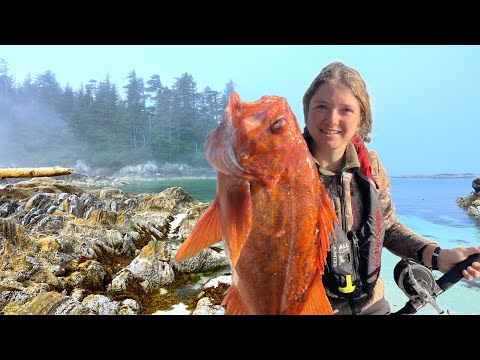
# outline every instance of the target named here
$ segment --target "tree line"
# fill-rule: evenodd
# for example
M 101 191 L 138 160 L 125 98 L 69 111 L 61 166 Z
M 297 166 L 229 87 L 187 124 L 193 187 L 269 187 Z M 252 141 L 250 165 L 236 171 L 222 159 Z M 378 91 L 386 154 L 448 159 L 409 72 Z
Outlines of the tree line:
M 185 163 L 194 166 L 207 166 L 203 150 L 205 135 L 218 125 L 231 92 L 235 90 L 235 83 L 229 79 L 222 91 L 215 91 L 208 86 L 198 92 L 196 82 L 192 75 L 185 72 L 178 77 L 170 87 L 162 83 L 159 74 L 152 75 L 146 82 L 133 70 L 127 74 L 127 82 L 121 90 L 110 79 L 108 73 L 103 81 L 92 80 L 75 90 L 68 84 L 63 87 L 59 84 L 54 73 L 48 70 L 34 77 L 29 74 L 22 82 L 16 83 L 9 74 L 6 61 L 0 59 L 0 131 L 4 129 L 2 136 L 9 146 L 0 147 L 6 157 L 10 156 L 15 159 L 28 157 L 28 163 L 43 166 L 59 165 L 72 166 L 71 162 L 81 158 L 94 168 L 98 167 L 117 169 L 123 166 L 142 163 L 151 160 L 161 163 Z

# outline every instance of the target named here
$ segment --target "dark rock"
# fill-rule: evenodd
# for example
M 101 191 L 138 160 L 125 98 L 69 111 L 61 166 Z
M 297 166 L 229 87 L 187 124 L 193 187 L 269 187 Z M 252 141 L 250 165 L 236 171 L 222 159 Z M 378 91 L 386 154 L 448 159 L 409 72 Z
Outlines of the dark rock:
M 1 205 L 0 206 L 0 217 L 5 218 L 14 213 L 15 211 L 18 207 L 19 206 L 18 203 L 13 203 L 8 202 Z
M 472 183 L 472 186 L 476 193 L 480 193 L 480 178 L 475 179 Z

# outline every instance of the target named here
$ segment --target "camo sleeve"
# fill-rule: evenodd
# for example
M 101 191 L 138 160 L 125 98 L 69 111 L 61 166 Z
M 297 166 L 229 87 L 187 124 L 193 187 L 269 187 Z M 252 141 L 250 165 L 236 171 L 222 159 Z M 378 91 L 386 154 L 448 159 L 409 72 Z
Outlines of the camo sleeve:
M 394 254 L 403 258 L 412 258 L 416 260 L 422 260 L 417 258 L 417 251 L 426 245 L 433 242 L 413 232 L 396 218 L 395 207 L 391 200 L 390 191 L 390 183 L 385 169 L 379 160 L 377 153 L 369 149 L 370 162 L 372 170 L 372 174 L 379 187 L 380 195 L 379 199 L 383 210 L 385 230 L 384 247 Z

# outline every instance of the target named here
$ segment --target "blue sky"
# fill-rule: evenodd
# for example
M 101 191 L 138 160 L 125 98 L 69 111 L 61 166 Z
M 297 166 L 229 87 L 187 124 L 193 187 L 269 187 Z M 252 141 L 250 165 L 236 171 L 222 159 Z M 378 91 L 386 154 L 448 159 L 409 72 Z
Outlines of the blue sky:
M 68 81 L 74 89 L 91 79 L 104 80 L 107 72 L 120 89 L 126 82 L 126 76 L 133 69 L 145 82 L 154 74 L 160 75 L 163 84 L 169 86 L 184 72 L 190 73 L 197 82 L 197 90 L 202 91 L 206 85 L 220 92 L 228 80 L 235 81 L 241 100 L 254 101 L 264 95 L 278 95 L 287 99 L 302 129 L 304 125 L 301 100 L 306 89 L 322 67 L 333 61 L 340 61 L 358 70 L 366 82 L 370 94 L 374 119 L 372 141 L 368 146 L 376 150 L 390 175 L 453 173 L 480 173 L 478 154 L 479 135 L 477 110 L 480 104 L 480 46 L 440 45 L 340 45 L 336 46 L 316 45 L 0 45 L 0 58 L 7 61 L 10 75 L 20 82 L 30 73 L 33 77 L 47 70 L 52 70 L 63 87 Z

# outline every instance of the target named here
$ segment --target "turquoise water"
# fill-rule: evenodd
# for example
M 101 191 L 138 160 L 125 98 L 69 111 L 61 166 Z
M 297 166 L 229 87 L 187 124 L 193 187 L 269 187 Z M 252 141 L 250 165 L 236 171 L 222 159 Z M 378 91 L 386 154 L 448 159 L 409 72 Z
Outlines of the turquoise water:
M 144 193 L 158 193 L 170 187 L 181 187 L 194 198 L 203 202 L 211 202 L 215 198 L 216 190 L 216 178 L 194 179 L 172 178 L 174 179 L 165 179 L 154 181 L 130 181 L 129 184 L 119 187 L 118 188 L 126 192 L 135 194 Z
M 480 245 L 480 224 L 465 213 L 467 212 L 456 204 L 456 197 L 466 197 L 473 190 L 471 186 L 473 178 L 440 179 L 426 178 L 391 178 L 391 195 L 396 208 L 398 219 L 411 229 L 419 234 L 440 244 L 443 248 Z M 214 199 L 216 191 L 216 179 L 168 179 L 158 181 L 146 182 L 134 182 L 121 188 L 122 190 L 133 193 L 154 193 L 159 192 L 169 187 L 180 186 L 196 199 L 207 203 Z M 478 278 L 474 283 L 462 280 L 437 298 L 437 302 L 444 311 L 449 310 L 455 315 L 468 314 L 480 314 L 480 282 Z M 405 305 L 408 299 L 395 283 L 393 276 L 393 269 L 400 259 L 384 248 L 381 275 L 385 285 L 385 297 L 389 301 L 392 311 L 396 311 Z M 422 309 L 417 313 L 423 315 L 438 314 L 430 304 Z M 434 275 L 438 278 L 443 274 L 435 271 Z
M 391 178 L 391 196 L 396 208 L 397 218 L 412 230 L 429 239 L 436 241 L 443 248 L 476 246 L 480 245 L 480 223 L 469 216 L 464 209 L 456 204 L 456 197 L 465 197 L 473 191 L 471 185 L 474 178 L 435 179 L 431 178 Z M 455 315 L 470 314 L 480 314 L 480 282 L 478 278 L 474 283 L 462 280 L 437 298 L 437 302 L 444 311 L 448 309 Z M 382 277 L 386 283 L 386 297 L 390 304 L 393 311 L 400 309 L 405 303 L 405 296 L 393 281 L 393 268 L 398 261 L 397 257 L 391 254 L 388 250 L 384 250 L 382 254 L 384 258 L 382 265 Z M 428 305 L 419 311 L 419 314 L 438 314 L 432 306 Z M 441 277 L 442 273 L 434 271 L 435 278 Z

